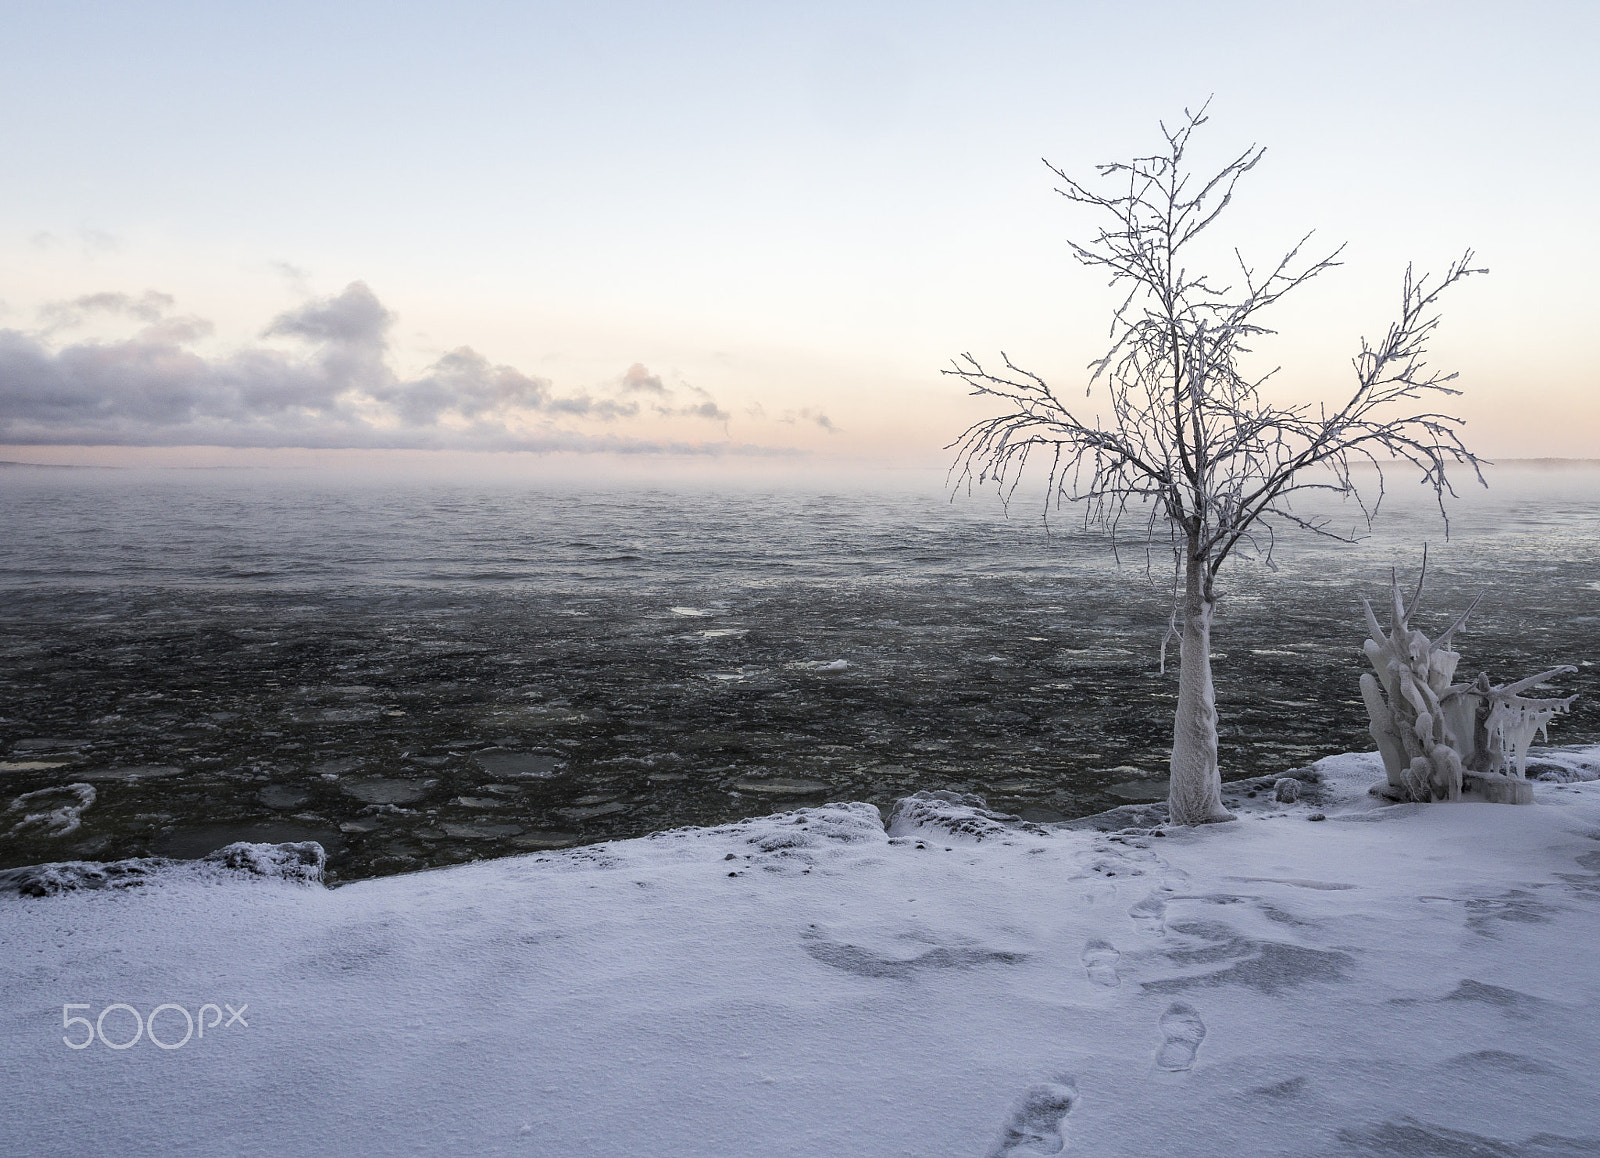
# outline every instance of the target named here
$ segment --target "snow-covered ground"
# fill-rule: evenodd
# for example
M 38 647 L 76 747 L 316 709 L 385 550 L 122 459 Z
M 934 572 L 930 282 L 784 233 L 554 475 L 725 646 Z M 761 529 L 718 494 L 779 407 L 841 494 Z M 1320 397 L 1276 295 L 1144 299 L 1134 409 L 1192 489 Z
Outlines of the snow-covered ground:
M 1592 1155 L 1600 1153 L 1600 782 L 1539 783 L 1534 807 L 1457 804 L 1382 806 L 1364 790 L 1382 775 L 1375 754 L 1321 761 L 1322 782 L 1293 805 L 1243 796 L 1239 823 L 1157 832 L 1123 809 L 1124 832 L 1000 824 L 957 802 L 924 799 L 885 829 L 873 807 L 850 803 L 624 842 L 324 888 L 278 876 L 264 853 L 119 877 L 46 896 L 0 895 L 0 1153 L 22 1155 L 376 1155 L 925 1156 L 1054 1153 L 1061 1113 L 1070 1153 L 1101 1155 Z M 1574 769 L 1600 770 L 1599 748 L 1540 754 Z M 42 892 L 84 878 L 63 870 L 9 881 Z

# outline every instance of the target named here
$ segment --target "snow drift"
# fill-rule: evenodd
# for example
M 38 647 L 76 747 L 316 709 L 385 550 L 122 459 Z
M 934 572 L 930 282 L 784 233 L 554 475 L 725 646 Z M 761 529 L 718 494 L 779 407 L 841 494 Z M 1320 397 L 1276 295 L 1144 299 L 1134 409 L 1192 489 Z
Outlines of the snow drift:
M 838 804 L 628 841 L 321 888 L 312 851 L 239 845 L 202 865 L 56 866 L 11 875 L 0 905 L 0 1041 L 6 1150 L 21 1154 L 641 1155 L 663 1156 L 1120 1155 L 1591 1155 L 1600 1142 L 1600 748 L 1537 754 L 1534 807 L 1387 805 L 1366 790 L 1385 777 L 1378 755 L 1337 756 L 1297 772 L 1299 799 L 1279 801 L 1275 777 L 1225 787 L 1240 823 L 1168 828 L 1149 804 L 1066 826 L 1023 825 L 970 799 L 921 794 L 897 809 L 887 831 L 870 805 Z M 185 1019 L 206 1008 L 236 1015 L 185 1039 Z

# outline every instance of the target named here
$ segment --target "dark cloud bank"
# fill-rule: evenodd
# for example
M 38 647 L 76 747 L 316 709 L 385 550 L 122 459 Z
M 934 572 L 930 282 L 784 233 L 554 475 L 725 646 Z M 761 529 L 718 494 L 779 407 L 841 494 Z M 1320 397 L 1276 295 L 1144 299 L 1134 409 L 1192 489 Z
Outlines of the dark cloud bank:
M 152 290 L 139 297 L 103 292 L 42 310 L 43 331 L 0 330 L 0 444 L 454 449 L 663 453 L 779 453 L 759 447 L 662 441 L 564 430 L 563 420 L 611 421 L 639 416 L 642 402 L 656 415 L 700 417 L 726 425 L 728 417 L 705 392 L 688 386 L 696 402 L 675 406 L 675 393 L 640 364 L 624 374 L 619 399 L 557 394 L 549 381 L 488 360 L 469 347 L 456 348 L 415 379 L 402 379 L 389 367 L 389 331 L 395 318 L 364 283 L 356 282 L 334 297 L 314 301 L 276 317 L 262 337 L 293 340 L 295 352 L 260 345 L 210 360 L 188 348 L 211 331 L 203 319 L 170 315 L 173 299 Z M 49 338 L 98 314 L 126 317 L 144 325 L 133 338 L 55 346 Z

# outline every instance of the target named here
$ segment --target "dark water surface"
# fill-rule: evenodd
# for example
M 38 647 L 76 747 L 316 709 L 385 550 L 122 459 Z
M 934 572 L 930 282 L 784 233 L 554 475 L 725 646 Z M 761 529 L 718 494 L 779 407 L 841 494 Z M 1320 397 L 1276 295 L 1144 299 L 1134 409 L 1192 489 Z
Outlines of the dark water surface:
M 319 839 L 331 852 L 331 876 L 343 879 L 732 819 L 835 798 L 886 802 L 922 787 L 979 791 L 995 806 L 1047 821 L 1161 796 L 1177 675 L 1156 670 L 1170 604 L 1166 562 L 1147 579 L 1142 551 L 1117 563 L 1101 538 L 1041 531 L 1032 509 L 1006 523 L 992 499 L 948 501 L 937 486 L 854 492 L 679 489 L 586 490 L 492 484 L 382 486 L 299 477 L 25 470 L 0 471 L 0 810 L 0 868 L 50 859 L 202 854 L 233 840 Z M 1480 591 L 1485 601 L 1460 641 L 1464 672 L 1488 669 L 1499 681 L 1567 661 L 1586 665 L 1558 685 L 1585 698 L 1551 730 L 1554 743 L 1600 740 L 1600 526 L 1593 469 L 1491 475 L 1496 488 L 1455 508 L 1450 541 L 1423 502 L 1387 506 L 1374 536 L 1352 547 L 1297 536 L 1280 544 L 1277 572 L 1246 563 L 1228 573 L 1214 637 L 1225 777 L 1282 771 L 1329 753 L 1370 747 L 1359 697 L 1361 594 L 1384 595 L 1391 564 L 1413 579 L 1423 539 L 1432 543 L 1423 628 L 1434 634 Z M 67 783 L 90 783 L 97 796 L 72 833 L 12 822 L 71 796 L 16 797 Z

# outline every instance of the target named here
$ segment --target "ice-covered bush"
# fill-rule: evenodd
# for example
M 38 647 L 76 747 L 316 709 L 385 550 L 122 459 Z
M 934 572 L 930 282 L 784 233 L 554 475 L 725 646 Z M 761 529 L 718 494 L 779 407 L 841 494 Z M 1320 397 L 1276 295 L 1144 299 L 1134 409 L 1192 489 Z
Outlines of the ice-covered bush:
M 1469 683 L 1452 683 L 1461 656 L 1449 644 L 1477 606 L 1477 600 L 1435 641 L 1410 624 L 1421 598 L 1426 559 L 1409 607 L 1404 600 L 1395 577 L 1391 580 L 1391 630 L 1385 634 L 1366 599 L 1362 599 L 1370 635 L 1362 647 L 1375 672 L 1361 676 L 1361 689 L 1373 736 L 1387 771 L 1387 795 L 1405 801 L 1459 800 L 1464 789 L 1474 787 L 1488 799 L 1509 803 L 1531 802 L 1531 790 L 1525 783 L 1527 755 L 1533 739 L 1554 716 L 1568 710 L 1576 696 L 1546 699 L 1525 698 L 1521 693 L 1555 676 L 1578 670 L 1564 665 L 1508 684 L 1493 685 L 1485 672 Z

